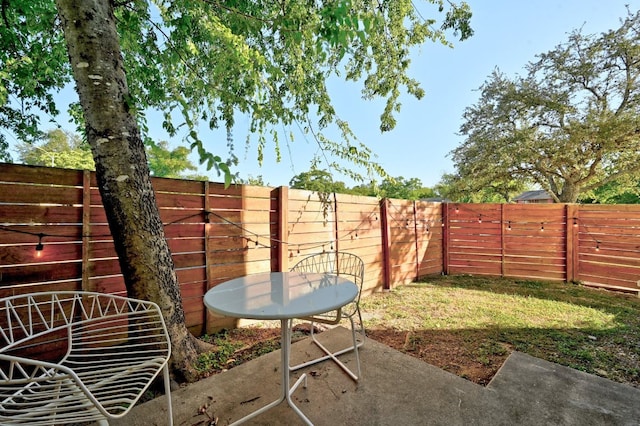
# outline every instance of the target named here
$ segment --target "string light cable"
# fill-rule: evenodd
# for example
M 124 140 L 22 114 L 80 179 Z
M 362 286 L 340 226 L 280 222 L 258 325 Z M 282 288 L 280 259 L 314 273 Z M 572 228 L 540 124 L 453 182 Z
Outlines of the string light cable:
M 590 231 L 589 226 L 584 221 L 580 222 L 577 216 L 567 217 L 566 221 L 515 221 L 511 219 L 505 220 L 503 221 L 501 218 L 487 215 L 486 210 L 482 211 L 477 209 L 473 209 L 469 203 L 462 204 L 463 208 L 459 203 L 456 203 L 454 209 L 456 214 L 460 214 L 461 210 L 463 212 L 470 213 L 474 216 L 482 217 L 482 221 L 488 221 L 492 223 L 505 223 L 507 231 L 512 231 L 514 226 L 523 225 L 529 227 L 534 224 L 539 225 L 539 231 L 541 232 L 545 231 L 545 226 L 550 225 L 558 225 L 565 226 L 570 225 L 576 228 L 580 227 L 580 235 L 581 235 L 589 239 L 595 243 L 595 251 L 599 251 L 602 247 L 603 241 L 597 237 L 603 233 L 594 232 Z
M 205 222 L 210 224 L 210 216 L 215 216 L 225 223 L 229 224 L 241 230 L 244 235 L 233 237 L 246 240 L 247 244 L 252 243 L 257 247 L 274 248 L 273 243 L 287 245 L 291 253 L 295 250 L 299 254 L 301 249 L 310 250 L 321 248 L 325 250 L 328 245 L 332 251 L 336 242 L 357 239 L 365 223 L 378 219 L 377 211 L 373 210 L 368 215 L 358 226 L 341 236 L 340 238 L 306 243 L 293 243 L 281 240 L 270 235 L 262 235 L 248 229 L 240 224 L 228 219 L 214 211 L 208 210 L 185 216 L 164 224 L 165 227 L 177 224 L 194 217 L 205 215 Z M 103 238 L 112 237 L 111 233 L 105 234 L 73 235 L 26 231 L 12 228 L 13 225 L 0 224 L 0 230 L 4 231 L 29 235 L 37 238 L 36 251 L 36 256 L 40 257 L 44 248 L 44 238 L 64 239 L 91 238 Z M 413 214 L 409 216 L 392 203 L 388 203 L 399 215 L 389 215 L 394 224 L 401 228 L 406 228 L 415 220 Z M 511 231 L 515 225 L 523 225 L 540 224 L 540 231 L 545 231 L 545 225 L 561 222 L 544 221 L 540 222 L 516 222 L 510 219 L 504 221 L 507 230 Z M 480 223 L 502 223 L 502 220 L 488 215 L 471 208 L 465 207 L 465 211 L 478 216 Z M 597 252 L 601 247 L 602 241 L 596 238 L 596 234 L 590 232 L 587 226 L 583 222 L 581 234 L 590 237 L 596 244 Z M 443 223 L 442 218 L 429 220 L 418 220 L 415 224 L 422 222 L 426 230 L 438 223 Z M 575 217 L 568 220 L 573 222 L 573 226 L 578 226 L 578 219 Z M 456 204 L 456 210 L 460 212 L 460 206 Z M 269 241 L 269 244 L 264 244 L 261 240 Z

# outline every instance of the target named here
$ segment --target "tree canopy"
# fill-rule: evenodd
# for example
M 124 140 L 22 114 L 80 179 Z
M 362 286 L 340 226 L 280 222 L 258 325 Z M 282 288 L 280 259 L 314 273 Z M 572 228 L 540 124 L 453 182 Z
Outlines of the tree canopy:
M 451 153 L 456 169 L 456 179 L 468 192 L 479 191 L 497 184 L 504 193 L 515 181 L 525 185 L 536 184 L 549 192 L 558 202 L 576 202 L 579 196 L 615 180 L 621 191 L 638 182 L 640 153 L 638 149 L 640 132 L 640 11 L 621 20 L 620 28 L 597 35 L 584 35 L 578 30 L 573 31 L 566 42 L 543 54 L 526 66 L 527 76 L 510 78 L 496 68 L 480 89 L 480 101 L 465 110 L 460 131 L 467 139 Z
M 333 77 L 361 83 L 363 99 L 383 98 L 387 101 L 380 117 L 380 130 L 386 131 L 394 128 L 402 91 L 421 99 L 424 93 L 417 80 L 408 75 L 411 51 L 428 40 L 451 45 L 446 36 L 448 30 L 463 39 L 473 34 L 469 24 L 471 13 L 466 4 L 432 0 L 425 2 L 444 15 L 440 23 L 435 19 L 426 19 L 411 0 L 399 0 L 383 3 L 358 0 L 263 2 L 206 0 L 195 2 L 186 0 L 152 1 L 137 0 L 117 3 L 114 11 L 127 74 L 130 107 L 141 127 L 143 139 L 148 137 L 150 128 L 161 125 L 172 137 L 186 134 L 186 143 L 196 150 L 208 168 L 217 168 L 229 183 L 235 161 L 233 131 L 238 113 L 249 116 L 248 143 L 255 143 L 260 161 L 267 146 L 273 147 L 279 156 L 283 127 L 294 126 L 313 136 L 322 149 L 338 158 L 348 158 L 368 172 L 383 172 L 366 146 L 358 142 L 346 123 L 336 116 L 326 82 Z M 21 141 L 39 137 L 41 111 L 46 116 L 53 116 L 68 105 L 57 105 L 53 94 L 71 81 L 71 73 L 55 3 L 50 1 L 17 1 L 4 4 L 0 29 L 0 77 L 5 83 L 0 89 L 0 125 L 16 134 Z M 200 132 L 202 125 L 228 131 L 227 140 L 205 143 Z M 342 141 L 330 140 L 321 131 L 332 124 L 336 125 Z M 162 122 L 147 123 L 145 114 L 150 110 L 161 111 Z M 358 177 L 353 168 L 334 162 L 330 166 L 352 177 Z M 72 115 L 82 123 L 82 115 L 78 105 L 71 105 Z
M 157 143 L 146 144 L 149 167 L 153 176 L 158 177 L 165 177 L 172 178 L 187 177 L 186 171 L 196 171 L 197 167 L 188 159 L 190 152 L 188 148 L 183 146 L 179 146 L 171 150 L 167 141 L 161 141 Z
M 440 180 L 435 186 L 434 190 L 438 195 L 451 201 L 469 203 L 503 203 L 510 202 L 515 196 L 530 188 L 523 182 L 515 179 L 501 180 L 490 180 L 491 176 L 476 176 L 475 179 L 461 179 L 459 175 L 447 173 L 444 173 Z
M 289 184 L 291 188 L 298 189 L 303 189 L 313 191 L 320 193 L 348 193 L 348 191 L 345 183 L 340 181 L 334 181 L 331 173 L 325 170 L 312 169 L 312 170 L 298 174 L 291 179 Z
M 349 194 L 380 197 L 383 198 L 393 198 L 414 200 L 425 198 L 433 197 L 437 194 L 433 189 L 423 186 L 421 180 L 417 178 L 391 177 L 385 179 L 379 184 L 373 181 L 368 184 L 359 184 L 349 189 L 343 181 L 334 181 L 332 174 L 325 170 L 313 169 L 299 174 L 291 179 L 290 184 L 291 188 L 315 191 L 322 194 L 335 193 Z
M 60 129 L 47 131 L 43 137 L 44 143 L 19 143 L 16 148 L 19 156 L 18 160 L 24 164 L 73 169 L 96 170 L 90 147 L 80 136 L 74 133 L 68 133 Z M 207 176 L 199 176 L 195 174 L 189 174 L 188 171 L 194 171 L 198 169 L 188 158 L 190 150 L 182 145 L 171 150 L 168 141 L 162 141 L 158 143 L 150 142 L 146 147 L 149 167 L 153 177 L 184 178 L 196 180 L 207 180 Z
M 428 187 L 424 187 L 420 179 L 416 178 L 404 178 L 402 175 L 397 177 L 384 179 L 378 188 L 380 197 L 416 200 L 423 198 L 433 197 L 436 195 L 434 190 Z
M 69 134 L 60 129 L 55 129 L 47 132 L 44 136 L 44 143 L 40 144 L 32 143 L 22 143 L 17 146 L 19 160 L 25 164 L 74 169 L 83 169 L 92 170 L 95 168 L 93 158 L 88 144 L 84 143 L 82 139 L 76 134 Z

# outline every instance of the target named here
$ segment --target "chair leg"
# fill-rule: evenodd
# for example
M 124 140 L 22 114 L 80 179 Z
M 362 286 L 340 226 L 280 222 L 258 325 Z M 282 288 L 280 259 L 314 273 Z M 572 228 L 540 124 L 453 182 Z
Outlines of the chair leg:
M 358 316 L 359 324 L 360 324 L 359 331 L 360 334 L 362 339 L 360 343 L 359 341 L 358 347 L 362 346 L 364 343 L 366 339 L 366 333 L 364 327 L 364 321 L 363 323 L 361 312 L 359 308 L 355 311 Z
M 293 371 L 330 359 L 337 363 L 353 380 L 358 381 L 361 377 L 361 372 L 358 348 L 363 345 L 366 337 L 359 309 L 357 311 L 360 322 L 359 330 L 356 330 L 356 326 L 354 321 L 353 316 L 349 317 L 352 335 L 352 345 L 336 352 L 332 352 L 328 349 L 319 341 L 317 339 L 314 332 L 314 323 L 311 321 L 311 329 L 310 336 L 314 344 L 316 344 L 325 354 L 325 355 L 303 363 L 298 364 L 294 366 L 289 366 L 289 370 Z M 356 359 L 357 371 L 357 375 L 350 370 L 344 363 L 336 357 L 350 351 L 354 351 Z M 359 342 L 357 335 L 361 334 L 361 339 Z
M 167 400 L 168 416 L 168 420 L 169 426 L 173 426 L 173 416 L 171 396 L 169 369 L 168 362 L 163 369 L 164 382 L 165 388 L 165 393 Z
M 359 352 L 358 348 L 364 344 L 364 339 L 360 342 L 357 341 L 356 333 L 356 328 L 354 323 L 353 316 L 349 317 L 351 323 L 352 333 L 352 345 L 355 355 L 356 359 L 357 375 L 358 379 L 361 378 L 361 370 L 360 365 Z

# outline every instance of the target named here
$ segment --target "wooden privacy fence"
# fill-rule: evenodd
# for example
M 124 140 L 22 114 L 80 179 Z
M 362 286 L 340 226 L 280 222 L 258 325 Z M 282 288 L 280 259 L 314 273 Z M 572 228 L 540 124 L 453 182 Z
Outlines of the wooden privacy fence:
M 636 292 L 640 291 L 640 205 L 517 204 L 447 204 L 443 210 L 445 228 L 443 245 L 445 254 L 443 269 L 446 274 L 464 274 L 518 277 L 533 279 L 575 281 L 590 285 L 619 290 Z
M 204 309 L 201 297 L 208 289 L 225 280 L 252 273 L 286 270 L 302 257 L 313 253 L 332 250 L 351 252 L 361 257 L 366 264 L 364 294 L 411 282 L 420 277 L 438 273 L 504 276 L 532 279 L 577 281 L 592 285 L 627 291 L 640 291 L 640 205 L 493 204 L 443 204 L 336 194 L 321 198 L 316 193 L 292 189 L 234 185 L 228 188 L 216 183 L 153 178 L 153 184 L 180 285 L 188 325 L 194 333 L 208 332 L 224 324 Z M 111 293 L 124 293 L 124 284 L 94 175 L 90 172 L 7 164 L 0 164 L 0 297 L 39 290 L 88 290 Z
M 292 189 L 234 185 L 227 188 L 217 183 L 155 178 L 152 182 L 179 280 L 188 325 L 195 334 L 212 330 L 228 323 L 211 315 L 203 308 L 202 297 L 208 289 L 225 280 L 253 273 L 286 270 L 302 257 L 314 253 L 331 250 L 348 251 L 360 256 L 366 264 L 364 292 L 369 293 L 412 281 L 421 276 L 442 273 L 442 206 L 438 203 L 419 203 L 403 200 L 379 200 L 375 198 L 337 194 L 320 199 L 317 193 Z M 7 164 L 0 164 L 0 296 L 43 290 L 86 290 L 120 294 L 126 290 L 93 172 Z

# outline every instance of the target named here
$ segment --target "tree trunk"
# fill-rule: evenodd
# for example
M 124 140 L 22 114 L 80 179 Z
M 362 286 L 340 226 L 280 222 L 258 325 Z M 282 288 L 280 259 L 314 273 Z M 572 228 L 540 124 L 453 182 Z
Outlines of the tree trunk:
M 198 340 L 190 334 L 185 324 L 185 317 L 178 283 L 151 182 L 144 146 L 130 103 L 129 94 L 111 0 L 56 0 L 63 27 L 70 62 L 86 123 L 86 133 L 95 161 L 97 181 L 129 296 L 156 302 L 161 308 L 171 337 L 173 369 L 188 381 L 196 381 L 197 375 L 193 367 L 197 356 Z
M 562 191 L 558 196 L 558 202 L 563 203 L 576 203 L 579 196 L 581 192 L 581 188 L 573 182 L 565 181 Z

